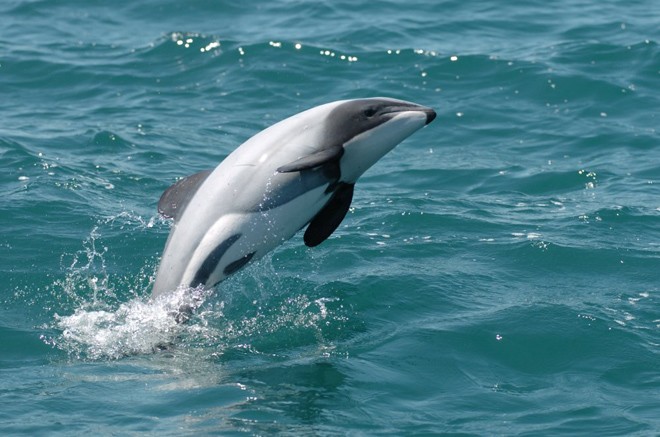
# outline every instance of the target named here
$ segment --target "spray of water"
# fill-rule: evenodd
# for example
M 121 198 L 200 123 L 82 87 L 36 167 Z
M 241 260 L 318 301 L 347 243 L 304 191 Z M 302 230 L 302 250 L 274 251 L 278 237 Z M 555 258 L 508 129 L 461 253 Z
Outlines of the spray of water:
M 55 313 L 52 327 L 61 334 L 51 337 L 44 336 L 43 340 L 77 358 L 86 359 L 114 359 L 129 355 L 149 353 L 169 347 L 182 335 L 189 335 L 191 331 L 203 329 L 204 324 L 186 325 L 181 323 L 180 308 L 186 308 L 192 313 L 204 302 L 210 292 L 200 289 L 182 289 L 157 299 L 151 299 L 148 292 L 153 282 L 153 266 L 143 265 L 138 275 L 130 278 L 112 277 L 109 273 L 108 263 L 109 249 L 103 242 L 103 232 L 116 233 L 117 229 L 127 234 L 154 226 L 154 219 L 146 220 L 132 213 L 123 212 L 119 215 L 99 220 L 83 243 L 83 247 L 71 256 L 62 256 L 63 263 L 69 260 L 69 265 L 63 265 L 67 275 L 55 283 L 59 302 L 63 307 L 60 312 L 72 311 L 73 314 L 63 315 Z
M 223 291 L 183 288 L 153 300 L 150 296 L 156 264 L 154 259 L 145 261 L 137 273 L 121 276 L 109 273 L 126 269 L 113 267 L 113 244 L 104 240 L 109 234 L 116 238 L 117 228 L 130 237 L 155 224 L 152 220 L 145 220 L 126 213 L 117 216 L 99 221 L 83 242 L 83 248 L 71 256 L 63 256 L 69 262 L 63 265 L 66 277 L 53 284 L 58 305 L 50 327 L 56 334 L 42 337 L 45 342 L 65 352 L 75 360 L 96 360 L 119 359 L 127 356 L 149 354 L 164 350 L 181 353 L 200 347 L 212 356 L 219 356 L 231 351 L 247 351 L 251 354 L 286 355 L 300 346 L 313 348 L 307 353 L 326 355 L 334 352 L 333 337 L 341 337 L 346 330 L 349 310 L 335 297 L 325 297 L 299 282 L 279 278 L 268 257 L 224 283 Z M 188 308 L 191 319 L 181 324 L 181 308 Z M 224 299 L 208 298 L 215 293 Z
M 180 335 L 190 335 L 188 331 L 203 328 L 203 325 L 184 325 L 178 322 L 176 317 L 181 307 L 186 306 L 193 311 L 198 308 L 207 296 L 208 292 L 200 289 L 181 289 L 176 292 L 154 300 L 136 298 L 120 305 L 116 310 L 94 310 L 79 308 L 71 315 L 63 316 L 55 315 L 55 326 L 63 332 L 55 342 L 57 346 L 77 355 L 91 359 L 118 358 L 128 355 L 150 353 L 170 347 Z

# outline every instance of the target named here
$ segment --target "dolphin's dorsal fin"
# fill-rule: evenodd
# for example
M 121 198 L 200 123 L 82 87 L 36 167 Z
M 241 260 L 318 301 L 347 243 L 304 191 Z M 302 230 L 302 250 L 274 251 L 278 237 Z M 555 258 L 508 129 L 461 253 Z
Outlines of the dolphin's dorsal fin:
M 339 187 L 335 191 L 332 197 L 329 201 L 316 215 L 311 221 L 304 235 L 304 241 L 307 246 L 312 247 L 316 246 L 326 240 L 336 229 L 342 221 L 347 213 L 352 200 L 354 189 L 354 184 L 339 183 Z
M 281 173 L 295 172 L 315 168 L 332 162 L 336 162 L 340 159 L 344 152 L 343 146 L 334 146 L 304 157 L 282 166 L 276 170 Z
M 158 210 L 160 214 L 167 218 L 179 219 L 188 203 L 197 190 L 213 170 L 204 170 L 180 180 L 168 188 L 161 196 L 158 203 Z

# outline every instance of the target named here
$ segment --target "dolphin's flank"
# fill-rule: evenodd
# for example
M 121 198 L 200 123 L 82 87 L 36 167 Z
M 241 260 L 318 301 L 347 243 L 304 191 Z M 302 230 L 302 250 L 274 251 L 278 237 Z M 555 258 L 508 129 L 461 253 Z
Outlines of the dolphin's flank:
M 369 98 L 331 102 L 305 111 L 279 122 L 255 135 L 240 146 L 213 170 L 202 171 L 179 181 L 165 191 L 158 204 L 159 213 L 174 220 L 158 270 L 152 294 L 154 298 L 185 287 L 212 287 L 250 262 L 260 258 L 306 226 L 304 241 L 308 246 L 316 246 L 329 237 L 343 220 L 351 204 L 355 183 L 362 174 L 395 146 L 436 117 L 436 113 L 430 108 L 409 102 L 387 98 Z

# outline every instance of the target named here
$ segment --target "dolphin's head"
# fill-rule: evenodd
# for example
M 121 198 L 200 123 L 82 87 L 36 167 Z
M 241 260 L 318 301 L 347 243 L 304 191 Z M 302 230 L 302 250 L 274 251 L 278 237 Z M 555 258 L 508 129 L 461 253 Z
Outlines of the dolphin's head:
M 326 134 L 336 138 L 343 146 L 344 152 L 340 162 L 341 174 L 341 180 L 348 183 L 353 183 L 370 167 L 402 141 L 419 129 L 435 119 L 436 114 L 433 109 L 413 103 L 389 98 L 369 98 L 344 101 L 337 105 L 329 114 Z

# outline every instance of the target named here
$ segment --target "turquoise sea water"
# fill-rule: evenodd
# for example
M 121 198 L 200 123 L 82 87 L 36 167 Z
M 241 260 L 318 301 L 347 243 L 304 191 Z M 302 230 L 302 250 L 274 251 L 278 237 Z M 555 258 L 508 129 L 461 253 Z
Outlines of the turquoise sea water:
M 369 435 L 444 434 L 473 435 L 657 435 L 660 431 L 660 67 L 660 9 L 655 1 L 389 2 L 251 2 L 147 0 L 136 2 L 6 0 L 0 8 L 0 434 L 61 435 L 100 434 L 219 435 Z M 216 165 L 241 142 L 272 123 L 307 108 L 332 100 L 383 95 L 434 106 L 439 118 L 382 159 L 358 182 L 352 210 L 334 236 L 316 249 L 305 248 L 301 234 L 219 286 L 188 326 L 173 326 L 164 309 L 147 301 L 170 224 L 156 216 L 158 196 L 178 178 Z

